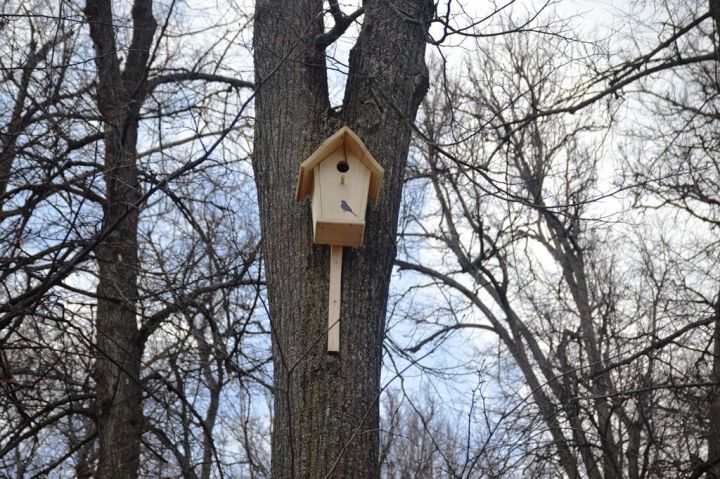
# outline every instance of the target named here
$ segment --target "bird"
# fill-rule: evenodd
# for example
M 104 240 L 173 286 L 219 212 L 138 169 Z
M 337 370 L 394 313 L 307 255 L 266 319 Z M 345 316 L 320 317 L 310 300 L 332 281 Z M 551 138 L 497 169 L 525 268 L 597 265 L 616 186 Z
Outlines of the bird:
M 340 205 L 342 210 L 350 213 L 357 217 L 357 216 L 352 209 L 347 203 L 345 200 L 341 200 Z

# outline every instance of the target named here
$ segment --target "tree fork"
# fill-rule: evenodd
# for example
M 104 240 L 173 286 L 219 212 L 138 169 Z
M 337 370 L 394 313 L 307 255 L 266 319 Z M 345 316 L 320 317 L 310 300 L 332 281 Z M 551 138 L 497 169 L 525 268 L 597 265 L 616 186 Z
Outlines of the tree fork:
M 378 477 L 380 369 L 389 283 L 395 252 L 396 227 L 411 130 L 408 122 L 413 120 L 427 89 L 427 69 L 424 62 L 425 44 L 434 6 L 427 0 L 404 1 L 402 10 L 391 1 L 364 1 L 361 33 L 351 53 L 349 75 L 342 109 L 338 112 L 330 109 L 323 42 L 313 41 L 324 34 L 322 0 L 258 0 L 256 8 L 254 39 L 256 85 L 265 80 L 256 97 L 257 114 L 253 163 L 257 187 L 266 261 L 274 356 L 275 404 L 272 468 L 273 478 Z M 378 204 L 368 211 L 364 247 L 346 251 L 343 260 L 340 355 L 328 355 L 325 351 L 328 312 L 329 248 L 312 245 L 312 224 L 307 203 L 294 204 L 293 193 L 299 164 L 329 135 L 345 124 L 356 131 L 387 172 Z M 278 67 L 279 58 L 289 57 Z
M 93 373 L 96 384 L 96 425 L 99 440 L 97 478 L 134 479 L 138 473 L 143 425 L 142 390 L 140 378 L 144 341 L 137 324 L 138 280 L 139 263 L 137 235 L 139 212 L 135 206 L 141 197 L 139 185 L 136 147 L 138 138 L 139 112 L 144 99 L 150 50 L 157 25 L 152 12 L 152 0 L 136 0 L 132 7 L 133 35 L 124 71 L 119 68 L 111 0 L 87 0 L 84 12 L 87 18 L 96 55 L 95 62 L 98 74 L 96 103 L 104 123 L 104 172 L 106 200 L 103 210 L 103 223 L 108 225 L 117 223 L 117 227 L 96 249 L 99 276 L 97 289 L 96 346 L 98 356 Z

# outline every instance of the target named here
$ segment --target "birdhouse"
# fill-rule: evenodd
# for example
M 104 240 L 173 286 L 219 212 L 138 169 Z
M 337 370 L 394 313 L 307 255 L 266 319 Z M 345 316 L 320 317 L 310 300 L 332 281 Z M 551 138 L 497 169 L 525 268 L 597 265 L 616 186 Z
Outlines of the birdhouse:
M 376 203 L 384 170 L 372 156 L 358 136 L 349 128 L 345 126 L 321 144 L 319 148 L 300 165 L 300 173 L 296 191 L 296 200 L 300 201 L 309 196 L 312 197 L 312 213 L 314 237 L 314 243 L 321 244 L 358 247 L 362 245 L 364 235 L 366 207 L 369 200 Z
M 343 246 L 357 247 L 362 245 L 364 235 L 366 210 L 368 201 L 377 202 L 384 171 L 370 153 L 357 135 L 349 128 L 345 126 L 321 144 L 319 148 L 301 164 L 295 197 L 298 202 L 311 195 L 314 243 L 330 245 L 330 278 L 328 308 L 328 338 L 327 349 L 329 353 L 340 353 L 340 329 L 342 258 Z

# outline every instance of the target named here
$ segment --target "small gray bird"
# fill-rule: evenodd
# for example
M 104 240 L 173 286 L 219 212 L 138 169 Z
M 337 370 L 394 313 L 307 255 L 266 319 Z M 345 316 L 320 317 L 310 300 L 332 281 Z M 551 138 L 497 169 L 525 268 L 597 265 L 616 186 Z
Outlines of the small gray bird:
M 353 211 L 351 207 L 349 206 L 345 200 L 341 200 L 340 206 L 343 211 L 348 212 L 352 214 L 357 217 L 357 216 Z

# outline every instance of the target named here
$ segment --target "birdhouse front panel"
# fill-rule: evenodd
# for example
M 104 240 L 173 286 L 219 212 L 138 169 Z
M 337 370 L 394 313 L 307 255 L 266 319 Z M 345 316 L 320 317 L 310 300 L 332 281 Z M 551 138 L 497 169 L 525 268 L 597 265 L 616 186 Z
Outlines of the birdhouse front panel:
M 361 246 L 363 240 L 368 193 L 371 175 L 367 166 L 359 159 L 355 153 L 341 145 L 331 153 L 314 168 L 314 183 L 312 204 L 314 225 L 314 242 L 318 244 L 330 244 L 348 246 Z

